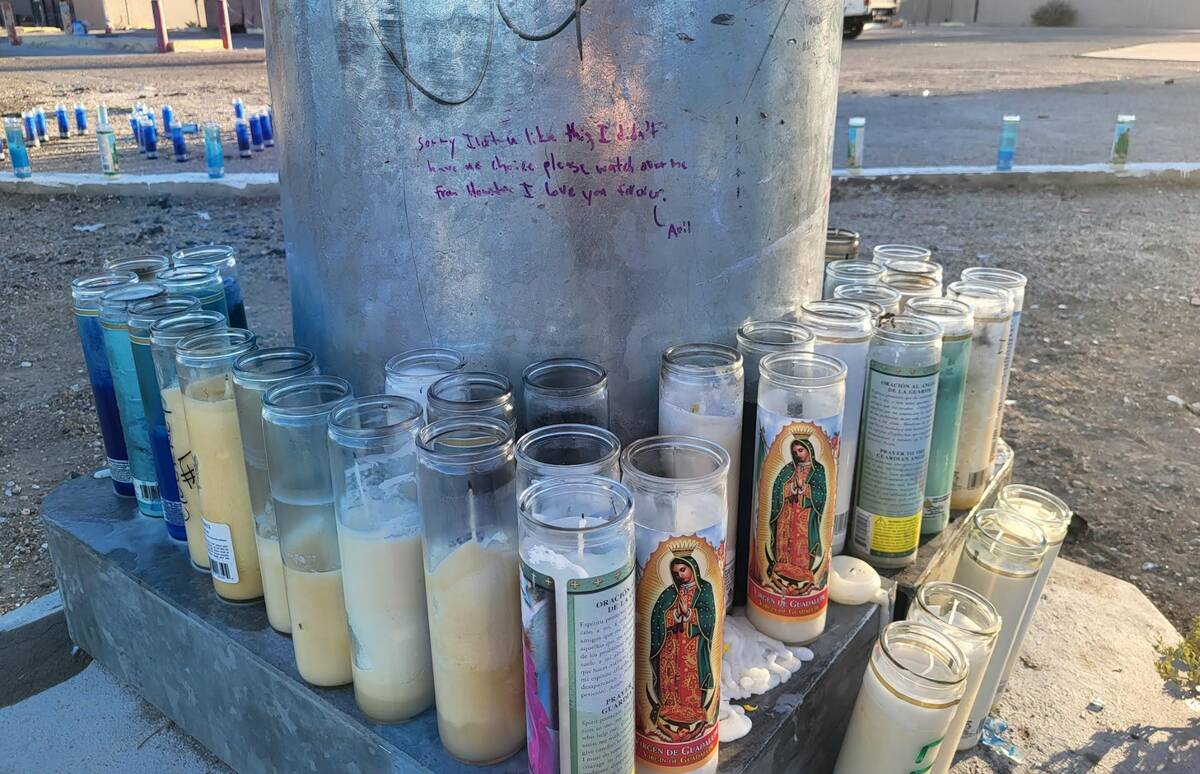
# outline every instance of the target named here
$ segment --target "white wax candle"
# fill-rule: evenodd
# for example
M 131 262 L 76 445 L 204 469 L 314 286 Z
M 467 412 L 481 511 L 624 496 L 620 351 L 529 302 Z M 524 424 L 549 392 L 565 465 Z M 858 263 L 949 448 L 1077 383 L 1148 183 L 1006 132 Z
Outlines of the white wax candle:
M 256 533 L 256 545 L 260 562 L 260 573 L 263 581 L 264 601 L 269 623 L 275 630 L 288 635 L 291 631 L 291 622 L 288 604 L 286 586 L 278 537 L 266 537 L 260 533 Z
M 830 588 L 830 599 L 835 603 L 847 605 L 859 605 L 874 601 L 881 586 L 881 580 L 877 571 L 863 560 L 846 555 L 834 556 L 831 565 Z
M 848 341 L 829 339 L 818 336 L 814 348 L 815 352 L 835 357 L 844 362 L 847 368 L 838 461 L 838 476 L 836 492 L 832 553 L 840 554 L 845 546 L 853 494 L 862 407 L 867 375 L 867 363 L 870 344 L 869 335 L 858 341 Z M 825 416 L 818 413 L 810 413 L 810 416 Z
M 297 571 L 284 565 L 284 575 L 293 630 L 292 641 L 298 670 L 305 681 L 314 685 L 328 687 L 348 684 L 352 678 L 350 663 L 350 641 L 343 592 L 342 573 L 340 569 L 318 572 Z

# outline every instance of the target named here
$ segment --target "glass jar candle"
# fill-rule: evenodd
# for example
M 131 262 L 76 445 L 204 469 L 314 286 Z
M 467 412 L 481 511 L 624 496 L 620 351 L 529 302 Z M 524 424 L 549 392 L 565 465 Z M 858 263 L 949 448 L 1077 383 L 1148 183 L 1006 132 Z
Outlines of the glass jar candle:
M 481 371 L 464 371 L 447 375 L 432 384 L 427 393 L 427 417 L 430 423 L 449 417 L 492 417 L 508 423 L 515 436 L 516 422 L 514 397 L 511 382 L 503 374 Z
M 235 249 L 224 245 L 209 245 L 183 249 L 172 254 L 172 261 L 175 266 L 207 266 L 217 269 L 222 282 L 230 325 L 239 328 L 248 328 L 242 292 L 239 281 Z
M 907 260 L 928 261 L 932 260 L 932 252 L 926 247 L 902 244 L 883 244 L 873 247 L 872 260 L 886 269 L 892 261 L 901 260 Z
M 755 456 L 754 519 L 751 527 L 746 616 L 759 631 L 787 643 L 809 643 L 824 631 L 829 593 L 830 564 L 833 554 L 835 499 L 839 487 L 840 468 L 838 446 L 844 436 L 843 411 L 847 378 L 846 364 L 826 354 L 785 352 L 771 355 L 761 361 L 757 421 L 758 446 Z
M 517 525 L 516 471 L 512 425 L 507 421 L 488 416 L 449 416 L 424 426 L 418 436 L 417 482 L 423 534 L 425 578 L 439 735 L 445 748 L 455 758 L 473 764 L 495 763 L 520 751 L 526 741 Z
M 843 473 L 837 481 L 835 521 L 833 527 L 832 550 L 834 554 L 841 553 L 845 547 L 851 510 L 858 450 L 860 420 L 867 373 L 867 361 L 874 324 L 869 312 L 846 299 L 808 302 L 802 306 L 801 321 L 812 330 L 816 337 L 815 352 L 831 356 L 841 360 L 846 366 L 844 417 L 836 445 L 839 468 Z
M 899 293 L 901 297 L 900 304 L 901 313 L 905 313 L 908 301 L 918 297 L 940 297 L 943 292 L 941 283 L 930 276 L 922 276 L 910 274 L 901 274 L 885 273 L 883 284 Z
M 203 309 L 222 312 L 229 320 L 229 313 L 222 279 L 218 269 L 210 266 L 176 266 L 161 272 L 158 278 L 171 294 L 192 296 L 199 299 Z
M 861 302 L 871 302 L 882 308 L 882 314 L 900 314 L 901 295 L 899 291 L 881 284 L 871 284 L 869 285 L 844 285 L 835 289 L 833 293 L 833 299 Z
M 251 351 L 235 361 L 233 371 L 233 389 L 238 412 L 238 421 L 261 575 L 263 582 L 263 595 L 269 624 L 280 633 L 290 633 L 292 629 L 276 518 L 267 467 L 262 414 L 262 396 L 270 387 L 292 377 L 311 375 L 317 373 L 316 357 L 310 350 L 291 347 L 276 347 Z
M 931 260 L 891 260 L 887 265 L 883 278 L 883 282 L 900 277 L 929 277 L 935 280 L 939 285 L 943 282 L 944 272 L 942 265 Z
M 635 719 L 637 772 L 716 772 L 718 756 L 718 714 L 724 608 L 723 578 L 729 457 L 720 445 L 702 439 L 683 436 L 654 436 L 633 442 L 622 454 L 622 480 L 634 497 L 637 580 Z
M 928 771 L 938 754 L 947 730 L 957 711 L 965 690 L 968 671 L 967 659 L 957 645 L 935 629 L 921 623 L 899 621 L 889 624 L 883 631 L 872 650 L 833 774 L 905 774 Z
M 619 479 L 620 440 L 610 430 L 590 425 L 574 424 L 546 425 L 525 434 L 516 442 L 517 480 L 517 492 L 521 493 L 538 481 L 550 478 L 587 475 Z
M 959 647 L 967 661 L 968 672 L 963 695 L 928 774 L 947 774 L 952 766 L 957 744 L 967 720 L 967 716 L 977 694 L 991 658 L 1001 626 L 1001 620 L 994 606 L 985 598 L 971 589 L 951 582 L 935 581 L 920 586 L 905 620 L 926 625 L 940 633 Z
M 353 393 L 349 381 L 333 376 L 311 375 L 289 378 L 271 386 L 262 395 L 262 431 L 272 503 L 276 519 L 292 633 L 292 644 L 299 674 L 309 684 L 326 687 L 352 682 L 351 645 L 345 604 L 328 441 L 328 419 L 333 407 Z
M 166 256 L 152 255 L 137 255 L 105 259 L 103 263 L 104 270 L 109 272 L 120 271 L 129 271 L 137 275 L 139 281 L 144 282 L 154 280 L 171 265 Z
M 973 267 L 962 270 L 962 281 L 992 286 L 1008 290 L 1013 297 L 1013 310 L 1008 341 L 1005 351 L 1003 376 L 1000 389 L 1000 400 L 995 424 L 992 454 L 995 455 L 995 448 L 1000 438 L 1015 351 L 1024 302 L 1027 279 L 1022 273 L 1006 269 L 987 267 Z
M 236 602 L 256 600 L 262 597 L 263 589 L 257 550 L 232 377 L 233 366 L 237 359 L 256 348 L 255 335 L 243 329 L 226 329 L 195 334 L 180 341 L 176 346 L 176 364 L 198 488 L 198 497 L 211 574 L 216 592 L 221 599 Z
M 990 478 L 994 461 L 993 447 L 995 422 L 998 414 L 1005 356 L 1013 308 L 1011 294 L 1003 289 L 960 281 L 949 284 L 946 297 L 961 301 L 973 309 L 973 327 L 969 368 L 967 372 L 964 402 L 957 446 L 950 508 L 954 510 L 971 509 L 980 502 Z
M 164 318 L 153 323 L 150 330 L 151 350 L 173 464 L 174 473 L 184 518 L 184 526 L 190 562 L 194 568 L 209 574 L 209 561 L 199 500 L 199 488 L 179 383 L 175 349 L 180 341 L 194 334 L 226 328 L 225 316 L 217 312 L 197 310 Z
M 465 357 L 456 350 L 444 348 L 424 348 L 410 350 L 396 355 L 389 359 L 385 365 L 386 393 L 406 397 L 416 401 L 422 406 L 423 410 L 427 410 L 427 391 L 432 384 L 448 374 L 462 371 L 465 366 Z
M 1012 511 L 1001 509 L 982 509 L 972 519 L 953 580 L 975 591 L 990 601 L 1004 623 L 998 635 L 994 651 L 968 715 L 958 746 L 959 750 L 969 749 L 980 741 L 983 723 L 997 694 L 1000 678 L 1014 644 L 1020 621 L 1027 606 L 1048 546 L 1044 531 L 1037 523 Z
M 523 386 L 522 403 L 524 430 L 528 431 L 547 425 L 568 423 L 594 425 L 600 427 L 608 427 L 608 392 L 607 375 L 602 366 L 580 358 L 551 358 L 528 366 L 523 373 Z
M 105 291 L 100 300 L 100 322 L 130 464 L 130 470 L 139 512 L 147 516 L 162 517 L 162 509 L 148 427 L 130 338 L 128 321 L 129 307 L 139 301 L 164 299 L 167 293 L 161 284 L 154 282 L 139 283 L 121 286 Z
M 159 320 L 175 315 L 198 310 L 200 305 L 195 298 L 168 295 L 164 298 L 137 302 L 130 306 L 128 316 L 129 337 L 149 438 L 161 503 L 162 513 L 169 536 L 180 541 L 186 541 L 184 512 L 175 472 L 174 458 L 171 450 L 162 402 L 151 349 L 151 326 Z
M 331 411 L 328 427 L 329 450 L 347 618 L 354 648 L 351 661 L 356 702 L 363 713 L 376 722 L 393 723 L 413 717 L 433 705 L 434 691 L 421 542 L 421 524 L 416 485 L 416 433 L 424 423 L 421 404 L 400 396 L 378 395 L 344 400 Z
M 519 498 L 519 536 L 528 759 L 530 774 L 556 774 L 560 772 L 630 772 L 634 770 L 634 722 L 635 606 L 633 497 L 623 484 L 603 477 L 585 476 L 539 480 Z
M 1038 524 L 1046 535 L 1048 546 L 1032 590 L 1029 602 L 1020 620 L 1009 656 L 1002 672 L 994 703 L 1002 696 L 1016 662 L 1036 608 L 1067 534 L 1072 515 L 1071 510 L 1063 500 L 1045 490 L 1029 485 L 1013 484 L 1004 487 L 999 494 L 997 507 L 1014 511 Z
M 700 343 L 676 346 L 664 351 L 660 370 L 658 416 L 658 430 L 661 435 L 678 435 L 702 438 L 720 445 L 730 457 L 729 475 L 726 490 L 727 505 L 726 548 L 724 559 L 724 604 L 727 610 L 733 606 L 737 544 L 738 487 L 740 479 L 741 442 L 744 402 L 744 372 L 742 355 L 735 349 L 721 345 Z
M 935 414 L 926 480 L 921 535 L 939 534 L 948 525 L 950 513 L 950 499 L 971 348 L 974 321 L 971 307 L 960 301 L 944 298 L 916 298 L 910 302 L 907 313 L 939 324 L 943 331 Z
M 839 261 L 826 263 L 824 273 L 823 298 L 832 298 L 837 288 L 845 286 L 872 285 L 880 283 L 883 277 L 884 271 L 883 267 L 873 262 L 856 261 Z
M 880 568 L 904 567 L 915 561 L 920 539 L 928 459 L 934 422 L 941 355 L 942 328 L 937 322 L 901 314 L 879 322 L 870 347 L 855 491 L 854 554 Z
M 849 229 L 832 227 L 828 227 L 826 233 L 825 259 L 827 262 L 843 260 L 857 260 L 861 244 L 861 238 L 859 233 Z
M 120 496 L 133 497 L 134 493 L 127 450 L 111 371 L 105 347 L 104 336 L 100 322 L 99 306 L 102 295 L 110 289 L 136 283 L 138 278 L 131 272 L 108 272 L 100 274 L 76 277 L 71 284 L 74 317 L 96 409 L 97 418 L 111 481 L 115 493 Z

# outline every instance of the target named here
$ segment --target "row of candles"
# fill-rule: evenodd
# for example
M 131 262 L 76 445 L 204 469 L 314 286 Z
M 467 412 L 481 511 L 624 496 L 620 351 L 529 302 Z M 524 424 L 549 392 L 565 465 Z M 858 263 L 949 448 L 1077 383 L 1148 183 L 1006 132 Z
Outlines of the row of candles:
M 5 116 L 4 121 L 4 139 L 0 144 L 0 161 L 7 150 L 16 178 L 28 178 L 33 174 L 29 150 L 50 141 L 44 108 L 38 107 L 21 115 Z M 186 135 L 203 133 L 205 159 L 209 177 L 218 178 L 224 176 L 224 152 L 219 124 L 212 120 L 201 125 L 178 122 L 171 104 L 163 104 L 161 110 L 163 131 L 170 135 L 173 159 L 181 164 L 191 159 Z M 243 100 L 237 98 L 232 101 L 234 116 L 234 134 L 240 158 L 247 158 L 274 145 L 274 117 L 270 105 L 248 113 Z M 156 113 L 141 103 L 135 103 L 130 113 L 131 137 L 140 154 L 149 159 L 158 159 L 159 134 Z M 97 123 L 96 134 L 101 172 L 109 177 L 119 174 L 118 148 L 115 131 L 110 123 L 106 103 L 97 105 Z M 68 139 L 73 135 L 82 136 L 88 133 L 87 112 L 83 105 L 74 105 L 75 128 L 73 133 L 65 105 L 56 106 L 58 139 Z
M 442 742 L 455 757 L 479 763 L 503 759 L 528 742 L 533 771 L 631 769 L 714 770 L 722 621 L 737 589 L 747 594 L 747 617 L 759 630 L 785 642 L 812 642 L 825 628 L 831 556 L 841 548 L 855 491 L 855 552 L 885 567 L 913 560 L 927 498 L 934 503 L 933 532 L 945 525 L 949 500 L 970 508 L 981 498 L 993 455 L 1014 301 L 1009 277 L 968 276 L 940 297 L 940 268 L 924 255 L 939 292 L 897 273 L 915 249 L 876 249 L 876 261 L 831 261 L 827 299 L 802 305 L 799 321 L 748 322 L 737 333 L 738 346 L 686 344 L 664 352 L 660 380 L 660 433 L 624 448 L 608 429 L 607 376 L 599 365 L 571 357 L 543 361 L 525 370 L 521 438 L 512 386 L 502 374 L 465 370 L 465 358 L 451 350 L 417 350 L 386 364 L 387 395 L 354 398 L 347 381 L 318 373 L 313 353 L 299 348 L 259 349 L 246 323 L 232 250 L 215 247 L 109 262 L 106 273 L 74 282 L 75 308 L 117 492 L 134 492 L 144 515 L 164 515 L 170 536 L 186 541 L 193 565 L 210 573 L 218 596 L 234 602 L 264 598 L 270 626 L 291 634 L 299 673 L 313 685 L 353 684 L 361 710 L 376 721 L 396 722 L 426 709 L 435 695 Z M 953 420 L 963 474 L 930 493 L 924 476 L 943 396 L 937 378 L 947 337 L 985 354 L 960 376 L 958 408 L 976 403 L 972 422 Z M 839 278 L 853 264 L 862 276 Z

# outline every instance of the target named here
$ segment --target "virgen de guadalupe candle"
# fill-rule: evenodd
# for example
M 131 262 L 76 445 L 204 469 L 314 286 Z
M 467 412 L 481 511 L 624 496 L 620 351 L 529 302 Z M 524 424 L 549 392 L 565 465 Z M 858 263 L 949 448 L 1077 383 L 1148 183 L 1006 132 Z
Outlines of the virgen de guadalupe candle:
M 838 459 L 847 368 L 839 359 L 815 353 L 781 352 L 761 360 L 757 423 L 757 448 L 755 460 L 754 517 L 751 533 L 746 612 L 751 623 L 765 634 L 787 643 L 809 643 L 825 630 L 834 517 L 838 487 Z
M 723 583 L 729 455 L 719 444 L 688 436 L 654 436 L 630 444 L 622 458 L 623 481 L 634 497 L 636 575 L 635 747 L 638 772 L 717 772 L 720 669 L 723 649 L 724 596 Z

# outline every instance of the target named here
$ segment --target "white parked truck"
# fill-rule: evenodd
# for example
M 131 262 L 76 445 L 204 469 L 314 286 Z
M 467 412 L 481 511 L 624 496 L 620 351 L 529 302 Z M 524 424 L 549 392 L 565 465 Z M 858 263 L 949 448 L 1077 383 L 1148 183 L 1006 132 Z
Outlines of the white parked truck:
M 850 39 L 857 38 L 862 32 L 867 22 L 872 20 L 871 0 L 843 0 L 844 14 L 844 20 L 843 35 L 844 39 Z

